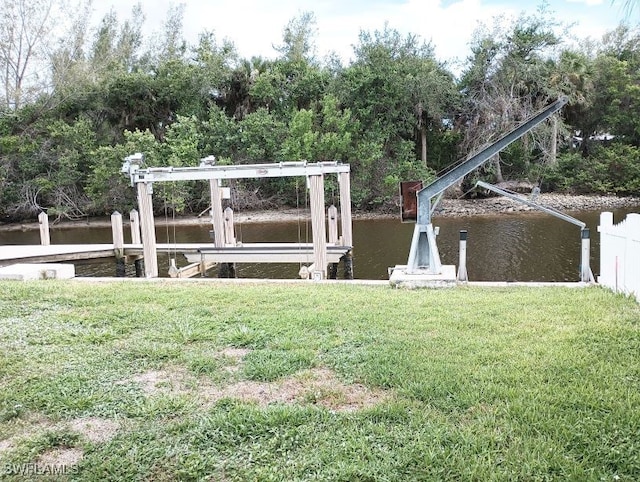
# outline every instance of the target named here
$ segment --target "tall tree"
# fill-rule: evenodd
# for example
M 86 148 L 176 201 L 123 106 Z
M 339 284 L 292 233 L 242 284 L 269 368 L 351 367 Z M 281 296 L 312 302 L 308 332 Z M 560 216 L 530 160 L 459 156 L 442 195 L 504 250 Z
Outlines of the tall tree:
M 429 176 L 429 167 L 435 167 L 435 163 L 428 160 L 428 139 L 435 143 L 446 128 L 443 120 L 449 116 L 457 94 L 452 76 L 435 58 L 432 46 L 414 35 L 404 36 L 386 25 L 382 31 L 362 32 L 355 48 L 355 61 L 349 66 L 338 72 L 334 88 L 342 106 L 349 109 L 362 128 L 361 137 L 358 141 L 372 146 L 372 140 L 381 145 L 381 155 L 376 159 L 370 159 L 357 168 L 363 171 L 363 179 L 368 179 L 368 202 L 384 198 L 392 192 L 397 192 L 396 181 L 410 176 L 425 179 Z M 377 148 L 371 148 L 371 154 L 379 152 Z
M 553 63 L 548 62 L 561 40 L 555 32 L 556 22 L 545 8 L 541 7 L 537 15 L 530 16 L 522 15 L 510 24 L 502 18 L 495 19 L 492 27 L 483 26 L 475 32 L 469 64 L 462 77 L 461 84 L 466 96 L 465 119 L 466 127 L 465 150 L 474 151 L 530 116 L 560 94 L 549 83 L 553 71 Z M 499 153 L 493 160 L 494 174 L 497 182 L 504 182 Z M 548 146 L 553 144 L 547 136 L 524 150 L 530 154 L 534 146 L 548 151 Z
M 2 0 L 0 15 L 0 76 L 4 108 L 17 111 L 24 104 L 29 102 L 46 87 L 40 71 L 43 67 L 45 59 L 43 48 L 55 25 L 55 0 Z
M 317 34 L 315 15 L 311 12 L 302 12 L 299 16 L 292 18 L 285 27 L 283 33 L 283 43 L 279 46 L 274 46 L 275 50 L 279 52 L 285 60 L 294 61 L 304 60 L 311 61 L 315 59 L 315 38 Z

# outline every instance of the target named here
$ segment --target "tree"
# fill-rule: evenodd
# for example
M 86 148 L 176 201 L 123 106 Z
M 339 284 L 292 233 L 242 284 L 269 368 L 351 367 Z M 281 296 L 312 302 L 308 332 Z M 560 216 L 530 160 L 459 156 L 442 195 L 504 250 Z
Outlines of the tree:
M 3 108 L 15 111 L 27 103 L 31 102 L 40 94 L 47 91 L 49 86 L 47 77 L 43 75 L 48 59 L 47 47 L 55 36 L 55 29 L 65 25 L 60 20 L 64 4 L 55 0 L 2 0 L 0 17 L 0 77 L 3 100 Z
M 368 204 L 386 200 L 397 191 L 396 181 L 408 176 L 425 179 L 429 177 L 429 166 L 434 165 L 427 157 L 427 139 L 431 139 L 433 144 L 438 143 L 446 128 L 443 120 L 450 116 L 457 94 L 453 77 L 435 58 L 432 47 L 413 35 L 402 36 L 398 31 L 386 27 L 381 31 L 361 32 L 359 42 L 354 48 L 356 59 L 351 65 L 338 72 L 333 89 L 342 107 L 349 110 L 361 128 L 355 143 L 374 143 L 381 147 L 368 149 L 370 153 L 381 152 L 380 158 L 363 160 L 361 166 L 355 165 L 358 172 L 369 184 L 362 188 L 369 193 L 363 201 Z
M 483 26 L 475 32 L 469 64 L 462 76 L 461 86 L 465 94 L 464 122 L 466 134 L 464 144 L 465 151 L 473 152 L 532 115 L 560 95 L 559 91 L 553 88 L 549 81 L 553 73 L 553 63 L 548 61 L 555 47 L 561 42 L 554 30 L 557 25 L 543 6 L 536 16 L 522 15 L 509 25 L 501 18 L 495 19 L 492 27 Z M 524 149 L 529 157 L 535 148 L 547 153 L 553 144 L 550 139 L 555 133 L 552 128 L 551 133 L 539 138 L 530 136 L 521 140 L 526 144 L 530 138 L 536 141 Z M 494 175 L 497 182 L 504 182 L 499 153 L 493 158 Z
M 602 48 L 594 62 L 594 75 L 593 110 L 599 114 L 590 134 L 610 133 L 622 138 L 627 142 L 635 146 L 640 146 L 640 29 L 622 25 L 604 37 Z
M 312 61 L 315 59 L 315 47 L 314 38 L 317 32 L 315 15 L 311 12 L 306 11 L 290 20 L 284 29 L 283 34 L 283 43 L 279 46 L 274 46 L 275 50 L 279 52 L 284 59 L 295 62 L 303 60 Z

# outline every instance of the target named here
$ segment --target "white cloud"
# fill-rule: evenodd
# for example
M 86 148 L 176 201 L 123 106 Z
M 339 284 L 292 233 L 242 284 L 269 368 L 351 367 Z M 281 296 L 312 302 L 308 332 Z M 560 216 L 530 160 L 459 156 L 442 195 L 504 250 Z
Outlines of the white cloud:
M 584 4 L 588 6 L 594 6 L 601 5 L 603 4 L 603 0 L 567 0 L 568 3 L 575 3 Z

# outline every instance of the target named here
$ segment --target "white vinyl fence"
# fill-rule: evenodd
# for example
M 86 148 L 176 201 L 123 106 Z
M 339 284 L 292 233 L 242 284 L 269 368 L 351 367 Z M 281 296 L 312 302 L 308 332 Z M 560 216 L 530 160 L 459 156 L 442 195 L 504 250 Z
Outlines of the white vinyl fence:
M 628 214 L 625 220 L 617 224 L 613 225 L 613 212 L 602 212 L 600 218 L 600 225 L 597 229 L 600 233 L 600 275 L 597 279 L 599 283 L 617 292 L 622 292 L 629 295 L 634 295 L 640 302 L 640 214 Z

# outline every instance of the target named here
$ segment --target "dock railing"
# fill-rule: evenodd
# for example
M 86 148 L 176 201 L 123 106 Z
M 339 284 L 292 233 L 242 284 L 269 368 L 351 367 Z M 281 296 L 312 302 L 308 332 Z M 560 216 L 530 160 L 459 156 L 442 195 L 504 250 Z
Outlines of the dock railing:
M 617 292 L 621 292 L 633 296 L 640 302 L 640 214 L 634 213 L 628 214 L 624 220 L 617 224 L 613 224 L 613 212 L 602 212 L 600 218 L 600 224 L 598 228 L 600 235 L 600 275 L 597 279 L 599 283 Z

